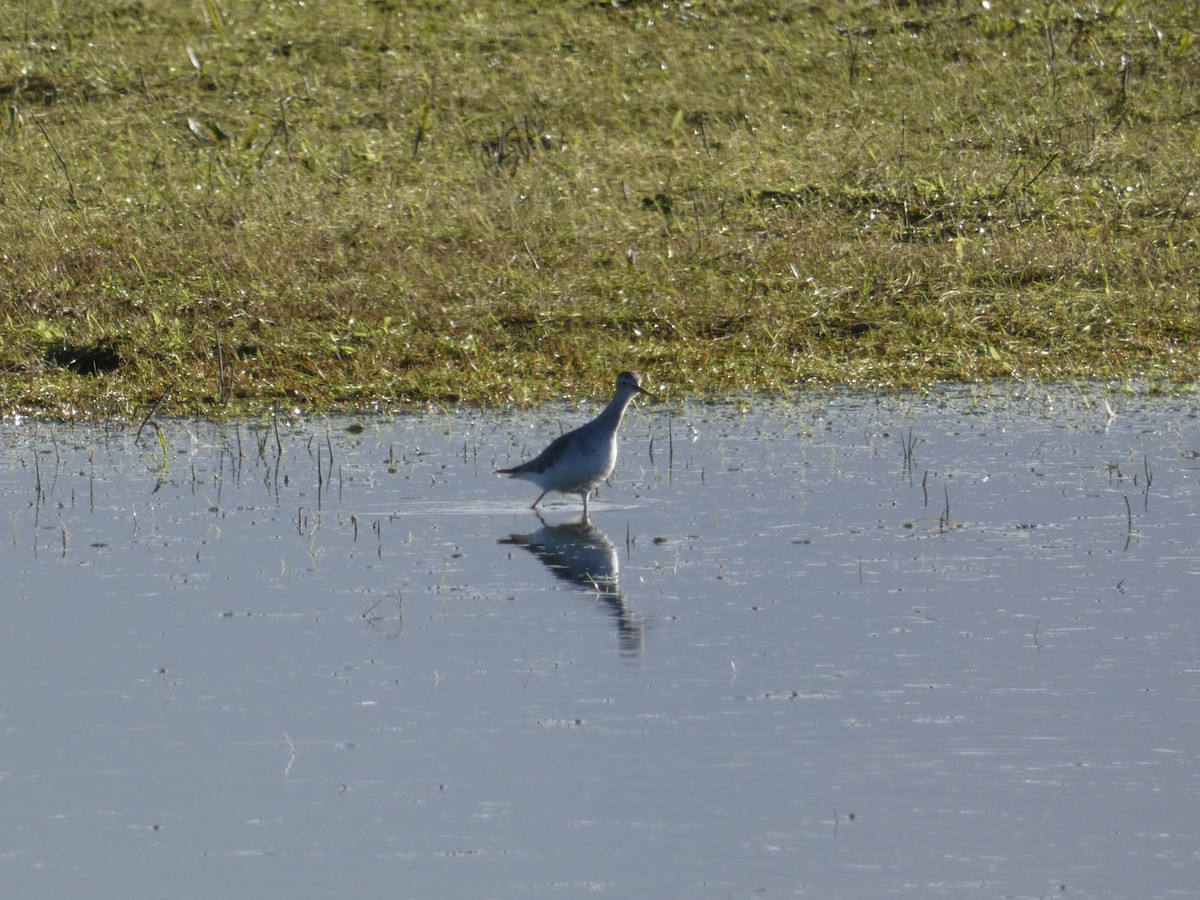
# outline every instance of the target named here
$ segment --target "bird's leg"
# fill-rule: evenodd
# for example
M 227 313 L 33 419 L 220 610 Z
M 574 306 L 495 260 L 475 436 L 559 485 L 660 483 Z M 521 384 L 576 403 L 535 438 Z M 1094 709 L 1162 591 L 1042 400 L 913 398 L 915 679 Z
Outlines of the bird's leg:
M 533 503 L 530 508 L 537 510 L 538 505 L 548 492 L 549 491 L 543 491 L 539 496 Z
M 589 493 L 583 493 L 583 511 L 582 520 L 583 524 L 587 524 L 589 521 Z

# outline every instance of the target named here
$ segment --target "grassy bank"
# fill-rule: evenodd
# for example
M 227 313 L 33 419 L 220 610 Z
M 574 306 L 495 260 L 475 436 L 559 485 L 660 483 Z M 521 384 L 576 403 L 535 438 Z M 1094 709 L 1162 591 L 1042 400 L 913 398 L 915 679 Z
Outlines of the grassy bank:
M 314 407 L 435 402 L 523 403 L 605 390 L 616 369 L 639 366 L 670 396 L 714 396 L 736 388 L 787 390 L 807 383 L 891 386 L 989 378 L 1191 381 L 1200 373 L 1200 58 L 1193 3 L 896 3 L 640 2 L 310 3 L 21 0 L 0 26 L 0 410 L 65 416 L 122 413 L 161 398 L 167 411 L 231 414 L 278 402 Z

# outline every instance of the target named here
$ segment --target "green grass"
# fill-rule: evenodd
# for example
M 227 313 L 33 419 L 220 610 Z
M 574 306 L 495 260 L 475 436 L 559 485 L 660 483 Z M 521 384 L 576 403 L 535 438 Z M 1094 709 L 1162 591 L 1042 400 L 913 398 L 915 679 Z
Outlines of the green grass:
M 123 415 L 161 398 L 164 411 L 228 416 L 279 403 L 321 409 L 422 402 L 520 403 L 605 391 L 615 370 L 640 367 L 667 396 L 715 397 L 737 390 L 791 391 L 808 384 L 895 387 L 991 379 L 1142 381 L 1174 388 L 1200 375 L 1200 170 L 1200 56 L 1195 2 L 1015 5 L 956 2 L 801 4 L 760 2 L 422 2 L 308 3 L 19 0 L 0 26 L 0 411 L 59 416 Z

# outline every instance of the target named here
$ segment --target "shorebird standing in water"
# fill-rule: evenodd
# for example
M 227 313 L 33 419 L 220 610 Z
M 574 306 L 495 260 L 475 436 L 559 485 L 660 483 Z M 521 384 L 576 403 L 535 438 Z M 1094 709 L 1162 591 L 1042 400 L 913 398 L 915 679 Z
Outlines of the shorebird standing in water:
M 532 482 L 543 491 L 531 506 L 534 510 L 549 491 L 566 494 L 579 494 L 583 500 L 583 522 L 588 521 L 588 503 L 590 495 L 613 472 L 618 454 L 618 431 L 627 407 L 638 393 L 653 396 L 641 386 L 640 375 L 626 370 L 617 376 L 615 394 L 609 404 L 595 419 L 559 437 L 533 459 L 511 468 L 497 469 L 497 473 Z

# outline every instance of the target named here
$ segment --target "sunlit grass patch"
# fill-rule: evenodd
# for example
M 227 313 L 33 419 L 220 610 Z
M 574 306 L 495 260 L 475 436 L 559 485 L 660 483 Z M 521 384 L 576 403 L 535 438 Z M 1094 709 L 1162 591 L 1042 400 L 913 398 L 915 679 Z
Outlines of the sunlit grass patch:
M 1200 74 L 1189 9 L 1183 5 L 1021 9 L 951 4 L 897 7 L 849 4 L 794 10 L 763 4 L 478 3 L 469 9 L 373 2 L 325 8 L 229 2 L 160 9 L 137 3 L 64 6 L 30 0 L 23 15 L 0 24 L 0 91 L 6 107 L 0 166 L 0 402 L 6 410 L 118 414 L 161 397 L 164 410 L 227 414 L 284 402 L 310 408 L 423 402 L 526 403 L 596 390 L 621 368 L 642 367 L 671 397 L 819 385 L 903 386 L 994 378 L 1194 381 L 1200 358 L 1200 311 L 1196 283 L 1195 90 Z

